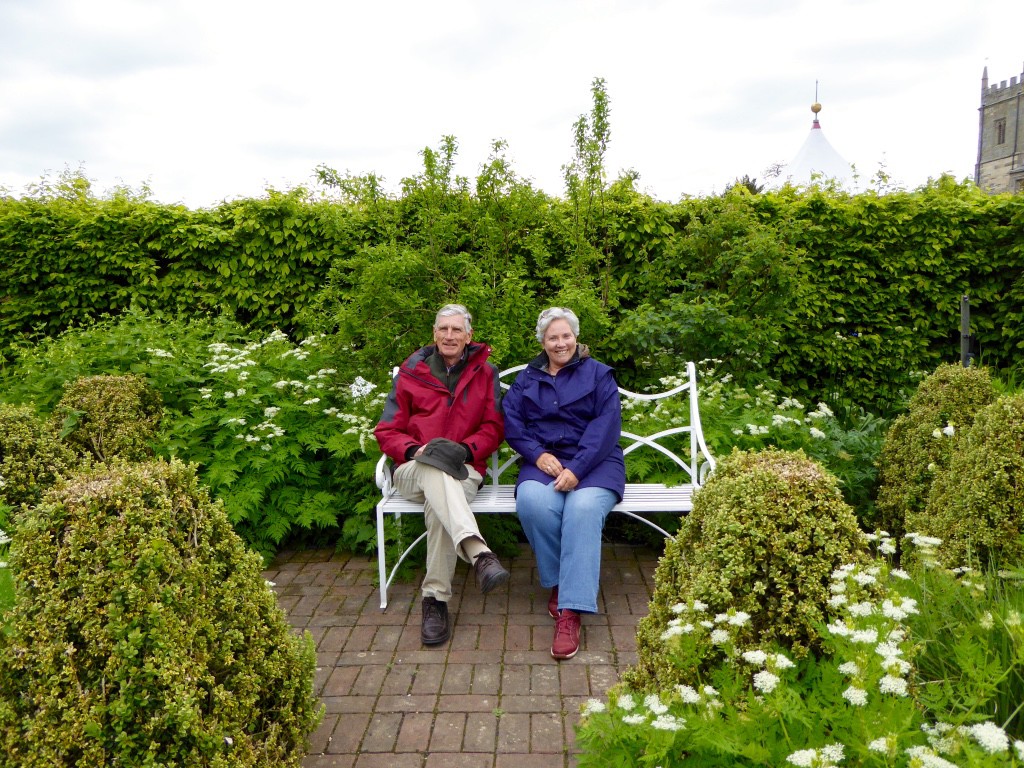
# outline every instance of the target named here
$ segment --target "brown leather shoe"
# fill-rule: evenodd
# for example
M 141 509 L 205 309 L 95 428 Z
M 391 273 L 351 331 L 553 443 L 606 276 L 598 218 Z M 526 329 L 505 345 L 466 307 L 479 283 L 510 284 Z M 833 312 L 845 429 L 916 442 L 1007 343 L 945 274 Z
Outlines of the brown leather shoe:
M 435 645 L 443 643 L 449 640 L 451 633 L 451 627 L 446 602 L 440 601 L 433 597 L 424 597 L 422 605 L 421 640 L 424 645 Z
M 481 593 L 486 594 L 495 588 L 508 582 L 511 574 L 503 567 L 494 553 L 490 551 L 486 551 L 477 556 L 474 565 L 476 581 Z
M 552 588 L 547 605 L 548 612 L 552 619 L 558 619 L 558 585 L 556 585 Z

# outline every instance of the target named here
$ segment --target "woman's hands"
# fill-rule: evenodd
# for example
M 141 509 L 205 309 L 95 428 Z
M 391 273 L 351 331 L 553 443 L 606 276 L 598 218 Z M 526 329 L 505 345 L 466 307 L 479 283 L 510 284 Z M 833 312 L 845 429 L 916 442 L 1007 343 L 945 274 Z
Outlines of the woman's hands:
M 536 462 L 536 467 L 543 472 L 553 477 L 557 477 L 561 473 L 563 468 L 557 457 L 550 453 L 546 452 L 540 455 Z
M 555 480 L 554 486 L 557 491 L 566 492 L 575 488 L 578 484 L 578 479 L 572 471 L 563 467 L 557 457 L 550 453 L 546 452 L 540 455 L 536 461 L 536 465 L 541 471 L 556 479 Z

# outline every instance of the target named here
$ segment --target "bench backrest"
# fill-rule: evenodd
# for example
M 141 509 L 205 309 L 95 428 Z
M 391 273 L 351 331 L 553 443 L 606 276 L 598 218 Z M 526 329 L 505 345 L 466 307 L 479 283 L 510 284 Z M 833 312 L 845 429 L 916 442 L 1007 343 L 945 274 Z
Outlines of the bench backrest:
M 629 444 L 623 447 L 624 456 L 643 446 L 650 447 L 666 456 L 687 473 L 691 485 L 702 485 L 707 476 L 714 470 L 715 460 L 706 446 L 700 418 L 695 364 L 688 361 L 686 380 L 670 390 L 653 394 L 637 393 L 618 387 L 621 397 L 650 401 L 658 400 L 678 395 L 689 396 L 689 425 L 669 428 L 650 435 L 642 436 L 623 429 L 620 434 Z M 518 461 L 519 455 L 514 453 L 502 462 L 497 451 L 492 455 L 487 473 L 491 484 L 500 486 L 502 474 Z M 689 463 L 660 441 L 678 434 L 689 434 Z M 508 390 L 519 371 L 525 368 L 525 364 L 503 370 L 499 373 L 502 389 Z

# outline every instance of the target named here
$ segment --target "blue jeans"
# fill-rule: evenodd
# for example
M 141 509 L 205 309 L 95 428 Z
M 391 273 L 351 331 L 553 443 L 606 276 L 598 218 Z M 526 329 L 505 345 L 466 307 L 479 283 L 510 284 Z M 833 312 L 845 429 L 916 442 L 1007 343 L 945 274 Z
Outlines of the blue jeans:
M 606 517 L 618 500 L 616 494 L 611 490 L 593 487 L 564 492 L 555 491 L 553 480 L 546 484 L 530 480 L 522 483 L 517 490 L 517 513 L 534 553 L 542 586 L 546 588 L 559 587 L 559 609 L 570 609 L 577 612 L 596 613 L 600 577 L 601 535 Z

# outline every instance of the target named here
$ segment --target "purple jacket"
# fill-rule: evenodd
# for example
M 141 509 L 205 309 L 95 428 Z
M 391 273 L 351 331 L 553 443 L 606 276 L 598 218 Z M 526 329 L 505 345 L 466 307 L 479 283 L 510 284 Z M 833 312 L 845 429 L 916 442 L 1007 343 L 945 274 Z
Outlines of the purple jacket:
M 524 458 L 516 486 L 528 479 L 547 484 L 554 480 L 536 467 L 536 461 L 543 452 L 552 453 L 579 478 L 578 488 L 597 487 L 611 489 L 621 501 L 625 485 L 625 472 L 623 454 L 619 442 L 621 427 L 621 404 L 612 368 L 589 357 L 577 357 L 553 377 L 542 369 L 547 363 L 546 353 L 542 353 L 520 372 L 503 400 L 506 442 Z

